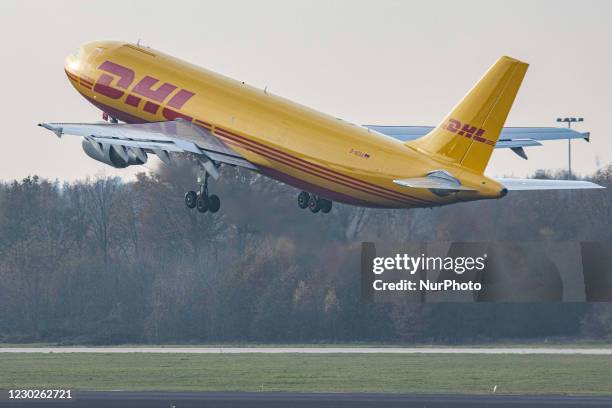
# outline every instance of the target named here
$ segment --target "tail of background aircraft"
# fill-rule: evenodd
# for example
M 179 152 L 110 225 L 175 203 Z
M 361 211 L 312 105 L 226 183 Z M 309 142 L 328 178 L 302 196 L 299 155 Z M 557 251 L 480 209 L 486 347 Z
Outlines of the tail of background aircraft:
M 471 170 L 482 173 L 486 167 L 527 69 L 528 64 L 509 57 L 505 56 L 499 59 L 435 129 L 421 138 L 407 143 L 416 148 L 423 150 L 441 160 L 459 164 Z

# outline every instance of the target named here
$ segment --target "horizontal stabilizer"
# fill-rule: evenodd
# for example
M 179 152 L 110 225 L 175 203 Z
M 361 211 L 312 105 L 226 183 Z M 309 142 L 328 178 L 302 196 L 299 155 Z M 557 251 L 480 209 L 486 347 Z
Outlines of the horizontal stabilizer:
M 394 180 L 394 183 L 403 187 L 418 188 L 441 190 L 451 190 L 456 191 L 460 190 L 467 191 L 473 191 L 473 189 L 464 186 L 455 178 L 447 172 L 442 170 L 439 170 L 428 173 L 428 175 L 424 177 L 400 179 Z
M 566 127 L 562 128 L 554 127 L 504 127 L 495 148 L 505 148 L 514 147 L 518 145 L 524 147 L 537 146 L 542 144 L 533 142 L 536 141 L 561 140 L 574 139 L 583 139 L 590 142 L 590 132 L 580 132 Z M 367 128 L 391 137 L 401 141 L 415 140 L 425 135 L 433 130 L 434 126 L 399 126 L 377 125 L 363 125 Z
M 541 143 L 533 139 L 514 139 L 510 140 L 499 140 L 496 144 L 495 148 L 511 148 L 509 149 L 537 146 L 541 146 Z
M 496 180 L 504 186 L 507 190 L 512 191 L 543 190 L 579 189 L 599 189 L 604 187 L 588 181 L 568 180 L 531 179 L 498 178 Z

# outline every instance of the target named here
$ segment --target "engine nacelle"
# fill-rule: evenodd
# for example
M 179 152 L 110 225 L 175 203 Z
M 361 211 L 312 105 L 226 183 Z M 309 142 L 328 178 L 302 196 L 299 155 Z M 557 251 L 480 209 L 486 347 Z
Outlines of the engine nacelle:
M 102 162 L 115 168 L 124 168 L 133 165 L 140 165 L 146 163 L 147 159 L 146 153 L 142 152 L 142 155 L 145 160 L 141 160 L 131 149 L 126 149 L 127 161 L 115 150 L 118 149 L 123 149 L 123 147 L 100 143 L 93 141 L 91 142 L 86 139 L 83 139 L 82 144 L 82 148 L 87 155 L 95 160 Z

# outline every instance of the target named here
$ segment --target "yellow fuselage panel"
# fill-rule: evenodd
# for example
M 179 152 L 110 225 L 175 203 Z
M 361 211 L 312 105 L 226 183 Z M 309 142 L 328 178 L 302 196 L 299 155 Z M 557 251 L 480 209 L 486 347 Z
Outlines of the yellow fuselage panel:
M 128 122 L 145 122 L 160 121 L 183 117 L 209 129 L 247 159 L 260 168 L 262 173 L 287 183 L 330 199 L 360 205 L 399 208 L 436 206 L 466 200 L 498 196 L 499 185 L 480 175 L 468 173 L 462 168 L 436 160 L 397 140 L 324 114 L 156 51 L 118 42 L 99 42 L 83 46 L 77 55 L 69 56 L 66 62 L 66 72 L 75 88 L 90 101 L 113 116 Z M 441 197 L 425 189 L 411 189 L 395 185 L 394 179 L 424 176 L 428 171 L 444 169 L 461 179 L 463 184 L 477 187 L 479 192 L 461 196 L 454 194 Z

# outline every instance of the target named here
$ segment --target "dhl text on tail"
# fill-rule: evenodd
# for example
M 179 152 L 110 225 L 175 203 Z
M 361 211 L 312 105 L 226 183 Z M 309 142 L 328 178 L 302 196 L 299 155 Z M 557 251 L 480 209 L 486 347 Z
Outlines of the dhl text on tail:
M 298 195 L 298 205 L 314 212 L 330 212 L 333 201 L 362 206 L 390 208 L 431 207 L 473 200 L 502 198 L 510 190 L 567 189 L 600 188 L 595 184 L 583 181 L 560 180 L 496 179 L 483 175 L 494 148 L 509 148 L 525 159 L 524 147 L 539 145 L 542 140 L 577 138 L 589 139 L 589 134 L 561 128 L 504 128 L 504 123 L 529 65 L 509 57 L 501 57 L 436 127 L 357 126 L 188 63 L 147 47 L 121 42 L 95 42 L 83 46 L 65 60 L 65 73 L 73 86 L 85 99 L 102 110 L 106 123 L 40 123 L 60 137 L 64 134 L 81 136 L 83 149 L 90 157 L 117 168 L 146 163 L 149 154 L 156 154 L 164 163 L 170 163 L 172 153 L 181 152 L 195 155 L 204 173 L 198 191 L 188 191 L 185 196 L 185 204 L 202 212 L 217 212 L 220 207 L 220 199 L 208 190 L 209 176 L 217 180 L 220 165 L 242 166 L 303 190 Z

